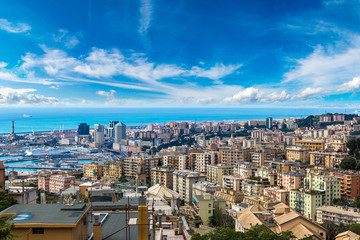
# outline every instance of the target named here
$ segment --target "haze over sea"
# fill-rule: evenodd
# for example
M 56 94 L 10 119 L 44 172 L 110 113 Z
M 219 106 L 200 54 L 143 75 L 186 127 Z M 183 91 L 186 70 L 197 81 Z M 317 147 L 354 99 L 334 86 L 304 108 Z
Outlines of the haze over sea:
M 94 124 L 107 124 L 112 120 L 119 120 L 129 126 L 144 125 L 150 123 L 164 123 L 172 121 L 216 121 L 229 120 L 242 121 L 254 119 L 265 120 L 266 117 L 272 117 L 278 119 L 293 117 L 305 117 L 309 115 L 314 115 L 326 113 L 353 113 L 358 109 L 320 108 L 2 108 L 0 114 L 0 133 L 6 133 L 10 132 L 11 126 L 11 121 L 15 120 L 15 132 L 22 132 L 41 131 L 65 129 L 76 129 L 79 123 L 86 122 L 92 129 Z M 24 117 L 24 114 L 30 116 L 32 117 Z

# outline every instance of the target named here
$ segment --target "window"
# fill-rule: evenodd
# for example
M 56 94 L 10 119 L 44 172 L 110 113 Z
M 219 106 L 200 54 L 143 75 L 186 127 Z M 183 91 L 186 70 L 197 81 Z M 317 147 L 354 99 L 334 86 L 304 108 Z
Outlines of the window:
M 33 228 L 32 230 L 32 234 L 44 234 L 44 228 Z

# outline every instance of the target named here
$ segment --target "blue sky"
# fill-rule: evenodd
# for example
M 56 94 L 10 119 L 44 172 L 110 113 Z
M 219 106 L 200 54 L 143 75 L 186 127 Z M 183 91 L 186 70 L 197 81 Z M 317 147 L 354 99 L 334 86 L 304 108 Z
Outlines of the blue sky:
M 253 1 L 225 0 L 180 0 L 176 1 L 160 0 L 61 0 L 26 0 L 12 1 L 0 0 L 0 106 L 81 106 L 86 107 L 101 106 L 116 107 L 173 106 L 188 107 L 199 106 L 242 107 L 246 106 L 263 107 L 359 107 L 360 71 L 360 1 L 330 0 L 278 1 L 257 0 Z

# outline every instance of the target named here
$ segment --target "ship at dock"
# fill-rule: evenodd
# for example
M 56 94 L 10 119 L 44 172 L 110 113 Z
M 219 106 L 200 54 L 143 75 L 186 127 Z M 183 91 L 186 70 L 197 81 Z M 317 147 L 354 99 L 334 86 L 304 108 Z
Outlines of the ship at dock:
M 43 156 L 56 155 L 60 155 L 65 154 L 70 152 L 69 150 L 60 148 L 46 147 L 41 148 L 28 150 L 25 151 L 26 156 Z

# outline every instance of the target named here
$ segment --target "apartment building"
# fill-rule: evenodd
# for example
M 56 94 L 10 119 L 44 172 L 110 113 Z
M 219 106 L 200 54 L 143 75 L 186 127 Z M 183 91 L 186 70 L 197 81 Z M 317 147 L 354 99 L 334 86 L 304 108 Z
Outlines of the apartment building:
M 208 225 L 209 219 L 213 215 L 215 208 L 220 209 L 221 212 L 225 213 L 226 205 L 226 201 L 223 199 L 219 199 L 212 195 L 207 194 L 205 195 L 196 195 L 194 196 L 194 200 L 193 202 L 195 211 L 198 213 L 204 225 Z
M 178 170 L 174 172 L 173 173 L 173 190 L 179 193 L 180 195 L 180 199 L 183 200 L 188 203 L 191 203 L 192 200 L 193 184 L 200 181 L 205 181 L 206 177 L 206 176 L 194 171 L 188 170 Z
M 249 179 L 243 179 L 241 183 L 241 192 L 242 192 L 247 195 L 262 195 L 264 189 L 270 187 L 270 182 L 266 181 L 267 180 Z
M 359 194 L 360 196 L 360 175 L 358 172 L 354 171 L 344 171 L 340 172 L 331 172 L 328 174 L 337 177 L 341 182 L 341 198 L 347 199 L 350 200 L 355 200 L 355 199 Z
M 263 195 L 267 196 L 271 198 L 273 198 L 288 205 L 289 203 L 289 193 L 291 193 L 287 190 L 283 189 L 279 187 L 272 187 L 268 188 L 265 188 L 264 191 Z
M 316 190 L 320 191 L 324 191 L 324 197 L 325 197 L 324 201 L 323 201 L 325 205 L 332 205 L 334 199 L 340 199 L 341 197 L 341 182 L 337 177 L 329 175 L 327 175 L 323 173 L 313 174 L 315 173 L 308 173 L 305 179 L 304 185 L 306 189 Z
M 208 194 L 214 195 L 214 194 L 216 191 L 220 191 L 221 188 L 220 185 L 219 185 L 205 181 L 201 181 L 193 184 L 193 196 L 197 195 L 201 195 Z
M 278 173 L 277 183 L 278 185 L 284 187 L 282 188 L 288 191 L 294 189 L 304 188 L 304 180 L 306 176 L 306 174 L 304 173 L 292 171 L 293 172 L 282 172 Z
M 112 179 L 116 179 L 120 178 L 123 174 L 123 163 L 120 161 L 116 161 L 112 162 L 105 162 L 103 165 L 103 177 Z
M 220 185 L 222 188 L 223 186 L 223 176 L 228 175 L 233 175 L 233 166 L 226 165 L 222 164 L 217 164 L 215 165 L 209 165 L 207 171 L 206 175 L 207 177 L 207 181 Z
M 165 155 L 167 156 L 163 156 L 163 162 L 164 166 L 167 166 L 172 168 L 176 170 L 184 170 L 188 168 L 188 156 L 186 155 Z
M 300 189 L 296 190 L 291 190 L 290 193 L 290 207 L 304 216 L 309 219 L 315 220 L 316 211 L 316 207 L 317 208 L 324 205 L 325 203 L 325 192 L 323 191 L 319 191 L 307 189 Z
M 228 189 L 236 191 L 240 191 L 241 189 L 241 184 L 242 178 L 241 178 L 237 176 L 228 175 L 224 175 L 222 178 L 222 186 L 224 189 Z
M 311 151 L 314 151 L 321 150 L 325 149 L 325 140 L 318 140 L 308 139 L 304 139 L 302 140 L 298 140 L 296 141 L 296 145 L 302 145 L 306 147 L 309 147 Z
M 316 209 L 316 221 L 321 224 L 322 224 L 326 221 L 330 221 L 335 223 L 336 224 L 341 224 L 348 225 L 360 223 L 360 213 L 359 209 L 356 208 L 335 206 L 323 206 Z
M 139 163 L 141 159 L 143 159 L 145 163 L 145 172 L 147 177 L 147 181 L 151 182 L 150 181 L 151 177 L 151 169 L 157 166 L 159 161 L 160 159 L 161 161 L 161 157 L 150 157 L 152 156 L 146 157 L 134 156 L 132 157 L 126 158 L 124 161 L 123 168 L 123 172 L 125 177 L 131 179 L 136 179 L 136 174 L 138 163 Z
M 322 150 L 324 151 L 313 151 L 309 153 L 310 155 L 310 164 L 319 167 L 328 167 L 333 168 L 338 167 L 343 159 L 349 155 L 347 153 Z
M 38 178 L 38 189 L 40 190 L 44 190 L 45 192 L 49 192 L 49 183 L 51 175 L 49 174 L 45 174 L 47 175 L 39 175 Z
M 83 165 L 83 176 L 92 180 L 96 180 L 102 177 L 103 175 L 103 165 L 99 163 L 87 163 Z
M 172 173 L 174 172 L 174 169 L 170 167 L 166 166 L 159 166 L 151 169 L 151 186 L 158 184 L 159 184 L 171 189 L 173 188 L 173 177 Z
M 219 152 L 217 151 L 196 150 L 195 152 L 191 151 L 190 150 L 189 156 L 190 160 L 190 165 L 192 170 L 206 174 L 208 170 L 208 166 L 211 165 L 217 164 L 219 161 Z
M 71 181 L 72 183 L 75 179 L 75 177 L 74 176 L 66 175 L 52 175 L 49 180 L 49 192 L 54 193 L 58 193 L 62 190 L 64 190 L 71 187 Z
M 221 148 L 219 149 L 219 153 L 220 163 L 226 165 L 234 165 L 238 162 L 250 162 L 251 160 L 251 151 L 250 149 L 246 149 L 238 148 L 226 147 L 228 148 Z
M 290 161 L 297 162 L 301 162 L 305 163 L 309 161 L 310 160 L 310 156 L 309 155 L 310 150 L 308 147 L 301 145 L 297 145 L 299 146 L 291 146 L 286 148 L 286 159 Z
M 271 186 L 277 185 L 278 183 L 277 179 L 278 175 L 278 170 L 271 167 L 264 166 L 259 168 L 258 168 L 256 172 L 255 173 L 255 177 L 262 178 L 260 179 L 265 179 L 268 181 Z
M 233 173 L 234 175 L 244 179 L 245 178 L 249 178 L 254 176 L 257 168 L 254 164 L 255 163 L 249 162 L 238 162 L 234 167 Z

